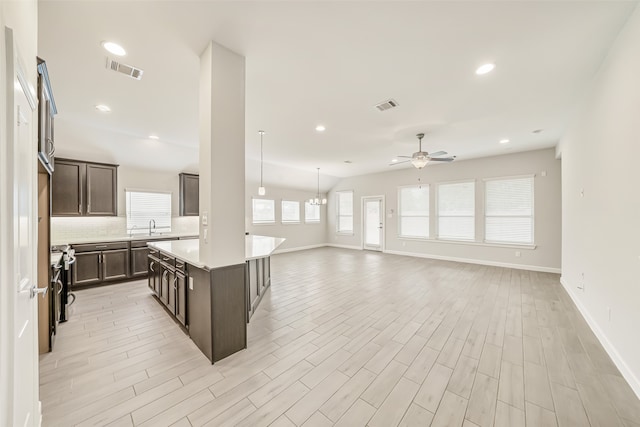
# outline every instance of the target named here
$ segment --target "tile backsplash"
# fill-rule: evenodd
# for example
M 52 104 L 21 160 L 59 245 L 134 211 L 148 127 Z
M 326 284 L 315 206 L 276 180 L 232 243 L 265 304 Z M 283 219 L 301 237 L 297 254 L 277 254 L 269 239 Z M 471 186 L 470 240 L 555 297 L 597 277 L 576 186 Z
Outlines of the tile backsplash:
M 51 242 L 71 242 L 75 239 L 114 237 L 127 236 L 126 223 L 126 217 L 51 217 Z M 181 233 L 197 235 L 199 232 L 198 221 L 198 217 L 195 216 L 191 217 L 173 217 L 171 233 Z

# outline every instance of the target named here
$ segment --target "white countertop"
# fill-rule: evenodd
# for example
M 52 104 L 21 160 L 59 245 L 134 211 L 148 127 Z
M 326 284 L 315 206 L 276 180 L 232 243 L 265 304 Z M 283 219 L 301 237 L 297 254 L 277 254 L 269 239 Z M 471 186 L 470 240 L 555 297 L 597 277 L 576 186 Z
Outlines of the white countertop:
M 199 253 L 199 239 L 186 239 L 182 240 L 149 242 L 149 246 L 162 251 L 197 267 L 204 268 L 208 267 L 200 260 Z M 267 257 L 271 255 L 285 240 L 284 238 L 279 238 L 264 236 L 251 235 L 246 236 L 245 249 L 245 259 L 249 260 Z
M 192 233 L 163 233 L 161 234 L 154 234 L 151 236 L 144 234 L 133 235 L 131 238 L 128 234 L 123 236 L 107 236 L 91 237 L 75 238 L 64 240 L 60 239 L 52 240 L 52 246 L 56 246 L 66 244 L 71 244 L 69 245 L 78 244 L 100 243 L 148 240 L 160 240 L 174 238 L 183 238 L 185 237 L 194 238 L 198 237 Z

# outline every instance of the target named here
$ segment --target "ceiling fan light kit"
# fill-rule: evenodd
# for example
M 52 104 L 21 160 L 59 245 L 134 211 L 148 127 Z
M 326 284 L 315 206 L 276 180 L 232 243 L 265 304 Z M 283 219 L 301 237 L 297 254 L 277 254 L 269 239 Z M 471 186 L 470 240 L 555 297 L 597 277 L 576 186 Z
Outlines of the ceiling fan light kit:
M 411 162 L 413 166 L 419 169 L 423 168 L 431 161 L 452 162 L 455 158 L 455 156 L 447 157 L 437 157 L 440 156 L 447 155 L 447 152 L 441 151 L 430 153 L 422 151 L 422 138 L 424 137 L 424 133 L 420 133 L 416 135 L 419 140 L 419 151 L 415 152 L 412 156 L 396 156 L 399 157 L 406 158 L 409 160 L 401 161 L 392 161 L 391 166 L 404 163 Z

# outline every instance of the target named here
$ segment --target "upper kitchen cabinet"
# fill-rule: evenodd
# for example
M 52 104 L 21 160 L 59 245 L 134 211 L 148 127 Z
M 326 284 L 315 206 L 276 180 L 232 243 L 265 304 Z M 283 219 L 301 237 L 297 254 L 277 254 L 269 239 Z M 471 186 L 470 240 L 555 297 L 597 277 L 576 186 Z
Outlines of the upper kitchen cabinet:
M 52 216 L 117 216 L 117 165 L 103 164 L 64 159 L 56 159 L 56 167 L 52 177 Z
M 38 157 L 45 170 L 50 174 L 54 171 L 54 154 L 55 150 L 54 141 L 54 117 L 57 112 L 47 68 L 45 61 L 37 57 L 38 67 L 38 108 L 39 112 L 38 129 Z
M 179 212 L 181 216 L 199 216 L 199 175 L 184 173 L 180 173 L 179 175 L 180 197 Z

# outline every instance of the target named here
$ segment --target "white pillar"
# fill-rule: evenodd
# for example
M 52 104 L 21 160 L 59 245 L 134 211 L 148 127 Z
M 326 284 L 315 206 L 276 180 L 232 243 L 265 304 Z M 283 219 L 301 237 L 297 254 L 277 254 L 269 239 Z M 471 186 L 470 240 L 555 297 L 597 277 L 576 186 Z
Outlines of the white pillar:
M 244 223 L 245 209 L 245 157 L 244 153 L 245 139 L 245 58 L 212 41 L 200 56 L 200 150 L 199 155 L 200 186 L 199 191 L 200 201 L 200 260 L 211 268 L 245 263 L 245 227 Z

